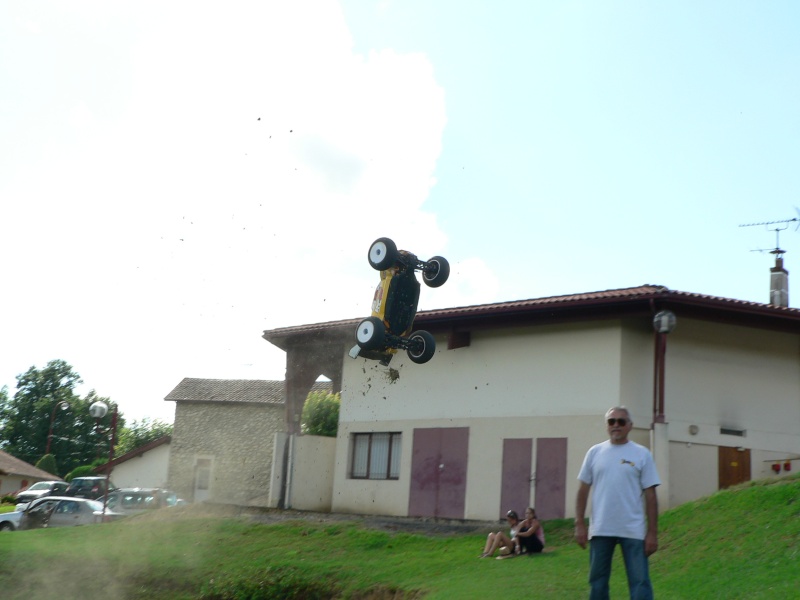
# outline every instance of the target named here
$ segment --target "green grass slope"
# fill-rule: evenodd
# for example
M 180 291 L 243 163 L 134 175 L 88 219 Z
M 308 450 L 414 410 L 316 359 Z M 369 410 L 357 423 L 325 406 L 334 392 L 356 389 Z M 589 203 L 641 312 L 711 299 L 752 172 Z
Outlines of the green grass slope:
M 429 599 L 519 597 L 566 599 L 587 597 L 588 553 L 572 543 L 572 521 L 566 520 L 545 523 L 549 549 L 543 555 L 506 560 L 478 559 L 485 534 L 431 536 L 367 529 L 354 522 L 311 519 L 264 525 L 241 519 L 199 516 L 196 510 L 171 509 L 146 518 L 133 518 L 104 526 L 16 532 L 0 535 L 0 595 L 3 600 L 75 599 L 254 600 L 262 598 L 353 598 L 357 599 L 424 598 Z M 797 581 L 800 574 L 800 481 L 797 477 L 779 482 L 759 482 L 681 506 L 661 516 L 660 551 L 651 558 L 651 572 L 658 599 L 800 598 Z M 618 556 L 612 577 L 612 598 L 627 598 L 623 564 Z

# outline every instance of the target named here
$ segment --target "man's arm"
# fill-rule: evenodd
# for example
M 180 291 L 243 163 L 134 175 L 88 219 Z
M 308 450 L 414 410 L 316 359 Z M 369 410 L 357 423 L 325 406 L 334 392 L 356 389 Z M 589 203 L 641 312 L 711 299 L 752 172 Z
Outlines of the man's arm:
M 645 555 L 649 556 L 656 552 L 658 548 L 658 504 L 655 485 L 644 490 L 646 514 L 647 516 L 647 531 L 645 539 Z
M 585 549 L 588 541 L 588 536 L 585 518 L 586 508 L 590 489 L 590 485 L 581 481 L 578 492 L 576 502 L 575 533 L 575 541 L 580 547 Z

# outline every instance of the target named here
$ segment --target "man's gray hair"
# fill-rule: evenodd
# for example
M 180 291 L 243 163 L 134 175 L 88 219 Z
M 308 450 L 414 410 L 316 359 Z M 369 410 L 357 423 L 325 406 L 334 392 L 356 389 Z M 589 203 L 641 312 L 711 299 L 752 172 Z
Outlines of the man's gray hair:
M 630 423 L 633 423 L 633 419 L 632 415 L 630 411 L 627 407 L 623 406 L 616 406 L 611 408 L 606 412 L 605 416 L 606 420 L 610 414 L 615 411 L 620 411 L 625 412 Z

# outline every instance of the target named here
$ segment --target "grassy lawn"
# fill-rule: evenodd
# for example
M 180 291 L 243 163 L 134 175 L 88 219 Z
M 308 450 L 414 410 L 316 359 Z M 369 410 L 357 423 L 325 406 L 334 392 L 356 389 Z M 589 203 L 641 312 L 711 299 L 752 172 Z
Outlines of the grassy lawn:
M 100 526 L 16 532 L 0 535 L 0 594 L 3 600 L 64 598 L 107 599 L 182 599 L 333 598 L 496 598 L 500 596 L 567 599 L 587 597 L 588 552 L 572 544 L 572 521 L 546 522 L 548 553 L 508 560 L 478 559 L 485 534 L 427 536 L 365 528 L 354 522 L 289 521 L 277 524 L 258 524 L 245 519 L 199 516 L 193 510 L 176 510 Z M 651 572 L 658 599 L 796 598 L 800 556 L 800 480 L 795 477 L 780 483 L 760 482 L 679 507 L 661 516 L 661 550 L 651 559 Z M 612 598 L 627 598 L 623 566 L 618 555 L 612 578 Z

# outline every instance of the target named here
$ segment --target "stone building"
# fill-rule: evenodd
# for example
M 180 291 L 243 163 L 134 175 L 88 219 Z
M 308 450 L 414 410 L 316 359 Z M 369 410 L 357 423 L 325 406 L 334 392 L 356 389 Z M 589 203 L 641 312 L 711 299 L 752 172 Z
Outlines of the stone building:
M 174 428 L 170 450 L 168 477 L 168 487 L 182 498 L 195 502 L 207 501 L 248 506 L 268 506 L 273 459 L 275 434 L 285 430 L 286 399 L 284 382 L 264 380 L 231 380 L 184 378 L 164 399 L 176 402 Z M 314 383 L 311 391 L 330 391 L 331 383 Z

